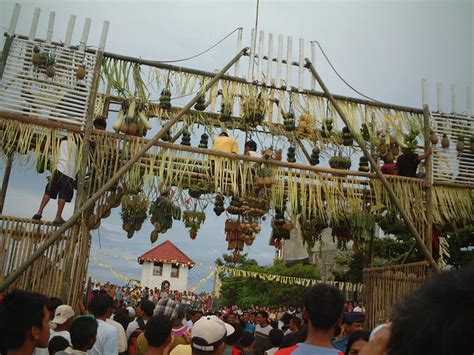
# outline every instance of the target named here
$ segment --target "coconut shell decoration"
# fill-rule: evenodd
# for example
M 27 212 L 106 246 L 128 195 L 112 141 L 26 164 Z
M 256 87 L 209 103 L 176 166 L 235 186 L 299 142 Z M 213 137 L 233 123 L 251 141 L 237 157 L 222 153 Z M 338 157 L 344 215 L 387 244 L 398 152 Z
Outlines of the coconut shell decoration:
M 76 68 L 76 76 L 77 80 L 83 80 L 85 78 L 86 74 L 86 69 L 85 65 L 81 65 Z
M 448 136 L 445 134 L 444 133 L 441 141 L 441 144 L 442 148 L 447 149 L 449 148 L 450 144 Z
M 456 145 L 456 149 L 458 153 L 462 153 L 464 150 L 464 137 L 460 136 L 458 139 L 458 141 Z

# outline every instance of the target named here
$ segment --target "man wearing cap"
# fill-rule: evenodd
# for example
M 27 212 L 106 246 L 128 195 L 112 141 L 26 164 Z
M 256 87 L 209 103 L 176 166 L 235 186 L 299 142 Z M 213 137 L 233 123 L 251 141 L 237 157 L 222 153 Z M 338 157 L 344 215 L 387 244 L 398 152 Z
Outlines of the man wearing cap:
M 55 309 L 54 317 L 51 322 L 55 324 L 55 328 L 50 330 L 50 335 L 49 340 L 56 336 L 60 336 L 66 339 L 70 345 L 71 341 L 69 330 L 75 315 L 75 313 L 71 306 L 67 305 L 60 305 Z M 49 353 L 48 348 L 36 348 L 34 354 L 37 355 L 48 355 Z
M 355 332 L 363 330 L 363 324 L 365 320 L 365 315 L 360 312 L 348 312 L 344 314 L 343 321 L 343 337 L 339 339 L 335 339 L 331 342 L 335 348 L 341 351 L 346 351 L 348 341 L 350 336 Z
M 234 328 L 229 324 L 225 323 L 216 316 L 213 315 L 209 316 L 204 316 L 197 321 L 193 326 L 192 333 L 191 345 L 178 345 L 169 355 L 222 355 L 225 349 L 226 345 L 224 341 L 226 337 L 234 333 Z

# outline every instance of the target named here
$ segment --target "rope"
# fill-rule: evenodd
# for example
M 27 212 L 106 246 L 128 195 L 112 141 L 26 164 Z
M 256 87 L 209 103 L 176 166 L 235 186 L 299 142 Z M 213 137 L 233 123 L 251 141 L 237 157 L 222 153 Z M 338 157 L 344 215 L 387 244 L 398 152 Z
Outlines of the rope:
M 367 99 L 377 103 L 382 103 L 382 102 L 372 98 L 362 93 L 356 89 L 351 85 L 341 76 L 332 63 L 329 59 L 319 42 L 316 40 L 312 41 L 310 41 L 317 44 L 323 55 L 330 66 L 336 74 L 348 87 L 361 96 Z
M 213 45 L 207 49 L 195 55 L 185 58 L 181 59 L 169 60 L 164 60 L 166 61 L 160 60 L 156 62 L 165 63 L 172 63 L 185 61 L 193 59 L 202 55 L 208 52 L 214 48 L 225 40 L 233 34 L 233 33 L 242 28 L 243 27 L 239 27 L 235 29 L 223 38 Z

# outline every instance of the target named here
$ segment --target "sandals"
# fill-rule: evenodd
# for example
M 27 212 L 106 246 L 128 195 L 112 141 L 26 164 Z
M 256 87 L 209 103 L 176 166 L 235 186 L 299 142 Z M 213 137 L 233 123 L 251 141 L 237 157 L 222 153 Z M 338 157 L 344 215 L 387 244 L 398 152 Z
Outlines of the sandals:
M 65 223 L 66 222 L 65 220 L 61 218 L 60 220 L 55 220 L 51 223 L 55 226 L 59 226 Z

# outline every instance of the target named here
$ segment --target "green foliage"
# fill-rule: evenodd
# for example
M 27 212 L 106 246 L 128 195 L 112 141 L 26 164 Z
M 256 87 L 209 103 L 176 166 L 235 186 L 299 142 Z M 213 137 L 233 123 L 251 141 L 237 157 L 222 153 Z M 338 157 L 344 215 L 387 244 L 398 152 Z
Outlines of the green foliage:
M 456 231 L 448 231 L 449 235 L 448 241 L 449 245 L 449 252 L 450 256 L 447 261 L 448 265 L 449 265 L 455 268 L 459 268 L 464 266 L 474 261 L 474 223 L 466 225 Z
M 273 281 L 266 281 L 256 278 L 235 277 L 226 274 L 221 275 L 222 283 L 220 302 L 224 305 L 238 305 L 244 307 L 250 307 L 251 305 L 264 306 L 301 305 L 301 297 L 307 287 L 296 285 L 288 285 Z M 314 265 L 304 264 L 297 264 L 290 266 L 286 265 L 284 262 L 278 261 L 272 266 L 259 266 L 256 261 L 252 259 L 247 259 L 247 254 L 241 255 L 241 260 L 237 263 L 233 263 L 231 255 L 224 254 L 222 259 L 220 258 L 216 260 L 216 265 L 256 272 L 263 273 L 303 278 L 320 279 L 320 274 Z

